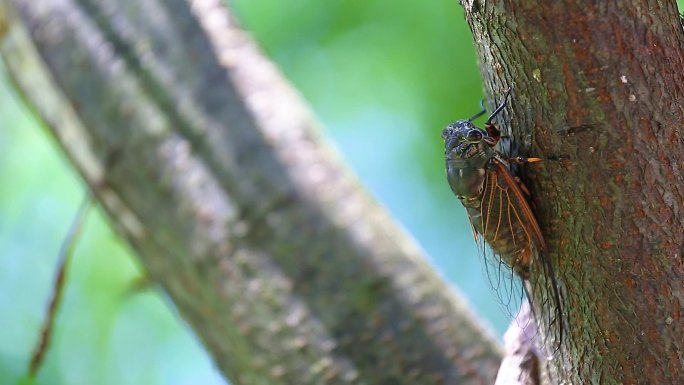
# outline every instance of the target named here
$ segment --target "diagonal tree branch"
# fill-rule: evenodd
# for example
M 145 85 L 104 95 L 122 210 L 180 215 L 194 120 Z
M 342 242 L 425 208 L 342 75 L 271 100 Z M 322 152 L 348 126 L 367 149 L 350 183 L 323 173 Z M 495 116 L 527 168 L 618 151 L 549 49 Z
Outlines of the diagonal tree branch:
M 114 228 L 135 248 L 151 279 L 163 287 L 206 345 L 220 368 L 234 384 L 394 383 L 429 384 L 492 384 L 501 353 L 489 335 L 481 329 L 464 304 L 426 264 L 419 249 L 369 196 L 319 137 L 315 123 L 298 96 L 237 26 L 222 3 L 212 0 L 185 2 L 178 0 L 125 1 L 109 0 L 4 0 L 0 2 L 0 51 L 7 67 L 30 103 L 37 110 L 111 217 Z M 114 159 L 110 167 L 105 167 L 105 159 Z

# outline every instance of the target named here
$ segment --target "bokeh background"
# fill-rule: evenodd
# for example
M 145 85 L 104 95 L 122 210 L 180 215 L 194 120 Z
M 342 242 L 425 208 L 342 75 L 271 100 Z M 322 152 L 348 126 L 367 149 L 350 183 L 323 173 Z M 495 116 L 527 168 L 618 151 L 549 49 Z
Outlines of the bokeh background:
M 242 22 L 311 105 L 332 142 L 378 201 L 419 241 L 435 268 L 465 295 L 498 336 L 509 322 L 494 292 L 490 289 L 464 210 L 450 192 L 444 178 L 441 130 L 450 121 L 476 113 L 483 94 L 471 36 L 457 0 L 414 1 L 410 0 L 232 0 Z M 174 310 L 172 303 L 157 289 L 131 290 L 143 275 L 134 253 L 108 228 L 107 221 L 98 210 L 92 210 L 76 248 L 52 346 L 37 383 L 55 385 L 226 384 L 191 331 Z M 49 135 L 13 91 L 4 69 L 0 69 L 0 384 L 15 384 L 24 373 L 42 321 L 55 272 L 58 250 L 85 191 L 81 181 Z

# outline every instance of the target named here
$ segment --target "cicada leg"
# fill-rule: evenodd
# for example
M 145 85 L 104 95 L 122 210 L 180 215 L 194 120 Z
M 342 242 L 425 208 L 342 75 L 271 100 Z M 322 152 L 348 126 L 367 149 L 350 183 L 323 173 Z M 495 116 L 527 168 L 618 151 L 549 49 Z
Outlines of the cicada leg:
M 512 88 L 509 87 L 506 93 L 502 102 L 493 112 L 489 117 L 485 123 L 485 125 L 491 125 L 494 118 L 497 115 L 506 107 Z
M 480 103 L 481 109 L 479 112 L 472 116 L 468 119 L 468 122 L 472 122 L 474 120 L 478 118 L 486 113 L 486 109 L 484 105 L 484 99 L 482 99 Z
M 539 162 L 546 159 L 540 158 L 531 158 L 517 157 L 507 158 L 508 164 L 521 164 Z M 517 175 L 514 179 L 517 183 L 520 188 L 525 194 L 528 198 L 531 197 L 531 193 L 526 186 L 520 179 Z
M 505 95 L 503 100 L 499 106 L 494 110 L 485 123 L 485 129 L 492 140 L 491 145 L 493 146 L 497 144 L 501 137 L 501 132 L 492 121 L 507 105 L 510 94 L 512 89 L 509 87 Z
M 525 158 L 527 157 L 512 157 L 507 159 L 508 164 L 518 164 L 533 163 L 542 161 L 547 160 L 543 158 L 533 157 Z
M 516 176 L 515 178 L 514 178 L 520 188 L 528 199 L 531 197 L 531 194 L 529 190 L 526 186 L 520 179 L 520 178 Z

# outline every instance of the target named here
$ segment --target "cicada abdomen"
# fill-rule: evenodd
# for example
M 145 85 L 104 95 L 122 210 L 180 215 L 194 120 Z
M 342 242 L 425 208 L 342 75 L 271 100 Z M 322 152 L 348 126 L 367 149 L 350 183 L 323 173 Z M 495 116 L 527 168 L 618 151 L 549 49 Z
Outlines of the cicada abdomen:
M 493 122 L 494 117 L 507 105 L 505 99 L 488 118 L 484 130 L 474 125 L 471 121 L 484 114 L 484 110 L 467 120 L 459 120 L 446 127 L 442 133 L 445 144 L 446 170 L 447 178 L 452 191 L 465 207 L 476 237 L 482 237 L 502 264 L 508 267 L 522 279 L 526 290 L 547 289 L 542 292 L 526 293 L 530 303 L 534 297 L 542 299 L 541 310 L 550 307 L 554 308 L 543 317 L 551 324 L 558 324 L 558 337 L 561 342 L 563 333 L 562 320 L 562 307 L 560 291 L 551 261 L 549 260 L 543 235 L 527 199 L 527 190 L 509 169 L 509 163 L 530 163 L 543 160 L 539 158 L 506 157 L 496 149 L 501 137 L 500 132 Z M 538 284 L 528 285 L 533 275 Z

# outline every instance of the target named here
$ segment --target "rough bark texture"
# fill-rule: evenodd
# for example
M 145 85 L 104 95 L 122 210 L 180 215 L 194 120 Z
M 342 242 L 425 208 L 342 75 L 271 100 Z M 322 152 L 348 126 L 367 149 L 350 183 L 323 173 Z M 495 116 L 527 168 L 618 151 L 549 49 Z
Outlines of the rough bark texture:
M 533 194 L 536 212 L 551 250 L 550 255 L 560 275 L 564 296 L 567 336 L 560 351 L 555 354 L 551 367 L 555 382 L 578 384 L 684 384 L 684 284 L 684 179 L 684 36 L 675 1 L 563 1 L 543 2 L 523 0 L 475 1 L 464 1 L 468 21 L 473 31 L 488 92 L 493 99 L 510 86 L 514 87 L 508 122 L 517 147 L 524 153 L 542 157 L 563 156 L 569 160 L 527 167 L 524 175 Z
M 419 249 L 363 190 L 317 134 L 315 124 L 303 104 L 278 73 L 239 29 L 219 2 L 211 0 L 186 3 L 180 0 L 5 0 L 0 2 L 0 51 L 17 84 L 53 132 L 113 220 L 113 225 L 138 253 L 151 279 L 163 286 L 233 384 L 492 384 L 501 352 L 450 289 L 426 264 Z

